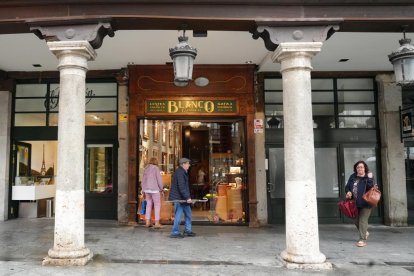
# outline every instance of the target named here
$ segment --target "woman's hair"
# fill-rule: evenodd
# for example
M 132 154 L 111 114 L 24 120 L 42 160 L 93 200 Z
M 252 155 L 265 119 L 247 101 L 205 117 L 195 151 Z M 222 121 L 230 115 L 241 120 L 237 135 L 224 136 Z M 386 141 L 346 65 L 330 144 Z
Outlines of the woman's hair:
M 358 161 L 354 164 L 353 169 L 354 169 L 354 173 L 357 173 L 357 167 L 359 164 L 363 164 L 365 169 L 365 171 L 366 175 L 369 171 L 368 167 L 366 163 L 364 161 L 360 160 L 361 161 Z
M 158 165 L 158 159 L 155 157 L 151 157 L 149 160 L 148 164 L 157 165 Z

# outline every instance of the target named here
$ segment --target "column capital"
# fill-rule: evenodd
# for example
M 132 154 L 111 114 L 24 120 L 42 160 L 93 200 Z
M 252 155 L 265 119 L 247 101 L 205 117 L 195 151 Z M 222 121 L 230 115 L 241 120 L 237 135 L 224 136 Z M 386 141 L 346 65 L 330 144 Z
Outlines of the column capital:
M 328 39 L 335 31 L 339 30 L 339 26 L 331 23 L 326 25 L 306 26 L 310 22 L 303 22 L 304 26 L 272 26 L 271 23 L 259 23 L 255 30 L 252 32 L 254 40 L 260 37 L 264 40 L 265 46 L 269 51 L 273 51 L 277 48 L 279 44 L 289 42 L 322 42 Z
M 282 63 L 281 72 L 290 69 L 301 68 L 307 70 L 312 70 L 311 62 L 311 58 L 320 52 L 322 46 L 322 42 L 291 42 L 287 43 L 281 43 L 271 57 L 273 62 L 278 62 Z M 285 61 L 290 60 L 290 63 Z
M 59 60 L 59 64 L 58 66 L 59 70 L 65 67 L 77 67 L 88 70 L 87 61 L 95 59 L 97 55 L 95 50 L 92 47 L 89 42 L 85 41 L 54 41 L 52 42 L 48 42 L 47 44 L 50 50 Z
M 94 23 L 74 24 L 63 25 L 65 23 L 61 23 L 62 25 L 46 25 L 51 23 L 43 22 L 34 22 L 29 24 L 31 25 L 30 30 L 36 34 L 40 39 L 44 39 L 48 42 L 55 41 L 85 41 L 89 42 L 91 46 L 95 49 L 100 48 L 106 35 L 112 37 L 114 36 L 114 32 L 110 23 L 108 22 L 98 22 Z
M 375 78 L 377 82 L 383 83 L 394 84 L 396 85 L 395 80 L 395 75 L 393 74 L 377 74 Z

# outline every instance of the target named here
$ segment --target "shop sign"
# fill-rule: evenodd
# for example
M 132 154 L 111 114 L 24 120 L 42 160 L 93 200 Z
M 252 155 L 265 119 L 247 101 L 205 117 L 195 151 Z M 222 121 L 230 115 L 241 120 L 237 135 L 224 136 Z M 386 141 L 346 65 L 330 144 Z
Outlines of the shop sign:
M 400 121 L 401 137 L 401 141 L 410 140 L 410 141 L 414 138 L 413 123 L 412 121 L 413 117 L 414 111 L 412 107 L 409 108 L 401 109 L 400 110 Z
M 254 133 L 263 133 L 264 126 L 263 121 L 262 119 L 254 119 Z
M 189 99 L 147 99 L 145 102 L 145 113 L 148 115 L 220 115 L 218 114 L 227 115 L 234 115 L 238 114 L 238 104 L 236 99 L 220 98 L 191 98 Z

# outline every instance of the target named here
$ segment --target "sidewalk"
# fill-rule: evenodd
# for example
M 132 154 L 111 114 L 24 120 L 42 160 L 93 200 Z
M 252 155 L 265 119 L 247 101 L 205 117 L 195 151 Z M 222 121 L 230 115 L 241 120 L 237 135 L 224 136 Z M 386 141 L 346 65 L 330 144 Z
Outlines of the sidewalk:
M 53 246 L 53 235 L 54 219 L 40 219 L 17 219 L 0 223 L 0 275 L 157 275 L 277 275 L 365 275 L 414 275 L 414 227 L 396 228 L 379 225 L 370 227 L 370 237 L 367 248 L 356 248 L 357 232 L 353 225 L 320 225 L 320 250 L 334 266 L 334 270 L 319 272 L 308 272 L 286 269 L 278 256 L 285 248 L 285 229 L 283 225 L 252 228 L 241 226 L 193 226 L 197 236 L 180 239 L 169 239 L 170 225 L 160 230 L 149 230 L 142 226 L 122 226 L 113 221 L 86 220 L 85 241 L 87 247 L 94 252 L 94 260 L 84 267 L 58 267 L 42 266 L 41 261 L 47 254 L 48 249 Z

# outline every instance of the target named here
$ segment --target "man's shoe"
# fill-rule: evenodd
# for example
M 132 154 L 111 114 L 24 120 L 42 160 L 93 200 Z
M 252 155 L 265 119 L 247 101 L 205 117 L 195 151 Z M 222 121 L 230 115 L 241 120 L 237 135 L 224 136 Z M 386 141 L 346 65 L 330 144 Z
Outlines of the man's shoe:
M 193 237 L 196 236 L 196 233 L 192 232 L 185 232 L 184 231 L 183 236 L 189 237 Z
M 180 234 L 172 234 L 171 233 L 170 238 L 184 238 L 184 236 Z

